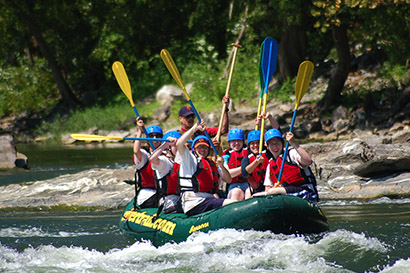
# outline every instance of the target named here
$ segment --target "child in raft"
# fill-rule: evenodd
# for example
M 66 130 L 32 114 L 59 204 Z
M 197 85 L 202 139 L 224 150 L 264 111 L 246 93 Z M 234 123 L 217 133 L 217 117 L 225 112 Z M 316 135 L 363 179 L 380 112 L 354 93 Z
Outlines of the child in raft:
M 266 171 L 270 155 L 267 155 L 265 147 L 263 147 L 261 155 L 259 155 L 261 131 L 259 130 L 253 130 L 248 133 L 247 139 L 248 149 L 248 156 L 243 159 L 241 163 L 241 171 L 242 177 L 247 178 L 250 187 L 246 190 L 245 195 L 245 199 L 249 198 L 255 193 L 264 192 L 265 186 L 263 185 Z M 259 128 L 260 124 L 262 118 L 270 121 L 272 128 L 279 129 L 279 125 L 270 112 L 266 112 L 268 113 L 263 113 L 255 119 L 255 123 Z
M 190 216 L 211 210 L 228 204 L 236 201 L 236 200 L 217 198 L 213 195 L 218 191 L 222 179 L 230 183 L 231 178 L 228 172 L 223 165 L 223 159 L 219 157 L 217 160 L 218 168 L 213 160 L 207 158 L 210 152 L 211 146 L 210 142 L 207 137 L 200 135 L 195 138 L 192 144 L 192 154 L 189 150 L 186 145 L 189 138 L 198 130 L 205 130 L 206 127 L 204 122 L 200 123 L 197 122 L 185 133 L 177 140 L 177 153 L 174 161 L 180 165 L 179 172 L 179 185 L 181 192 L 181 200 L 184 213 Z
M 315 189 L 306 177 L 305 169 L 314 162 L 307 151 L 297 144 L 294 138 L 294 134 L 289 131 L 286 135 L 286 139 L 293 148 L 289 149 L 286 158 L 280 183 L 278 182 L 278 178 L 282 164 L 284 148 L 284 140 L 279 130 L 275 129 L 270 129 L 265 134 L 265 142 L 268 149 L 272 154 L 267 168 L 264 182 L 265 188 L 265 192 L 256 193 L 255 196 L 271 194 L 294 195 L 309 199 L 315 196 Z
M 149 208 L 158 207 L 158 196 L 156 188 L 155 175 L 154 171 L 149 160 L 150 152 L 142 148 L 141 141 L 139 140 L 135 140 L 133 148 L 134 155 L 133 156 L 133 162 L 137 168 L 135 176 L 136 184 L 136 188 L 135 207 L 142 208 Z M 153 138 L 163 138 L 163 132 L 160 126 L 156 125 L 152 125 L 147 128 L 148 137 Z M 144 123 L 142 119 L 138 117 L 136 120 L 137 130 L 136 137 L 142 137 Z M 161 145 L 161 141 L 152 141 L 154 148 L 156 148 Z M 165 175 L 160 172 L 160 176 Z
M 149 159 L 153 170 L 157 171 L 157 190 L 164 205 L 163 209 L 165 213 L 183 212 L 180 203 L 180 197 L 177 193 L 179 164 L 174 162 L 175 156 L 177 151 L 176 142 L 182 135 L 177 131 L 169 131 L 164 136 L 164 138 L 169 140 L 169 142 L 165 142 L 155 150 Z M 165 153 L 166 157 L 163 156 Z
M 231 177 L 232 178 L 231 183 L 228 183 L 228 193 L 227 198 L 236 200 L 241 202 L 245 197 L 245 192 L 249 186 L 248 182 L 246 178 L 242 176 L 241 171 L 241 163 L 242 159 L 248 156 L 248 150 L 244 147 L 244 143 L 245 139 L 243 130 L 238 128 L 232 128 L 228 133 L 228 138 L 229 148 L 222 153 L 222 157 L 224 158 L 224 167 L 228 170 Z
M 261 151 L 263 152 L 259 156 L 259 148 L 261 132 L 260 130 L 253 130 L 248 133 L 247 139 L 248 147 L 248 156 L 243 159 L 241 163 L 241 169 L 242 177 L 246 178 L 250 186 L 245 193 L 245 199 L 250 198 L 254 193 L 261 192 L 265 192 L 265 187 L 263 184 L 268 163 L 269 160 L 266 154 L 266 150 Z

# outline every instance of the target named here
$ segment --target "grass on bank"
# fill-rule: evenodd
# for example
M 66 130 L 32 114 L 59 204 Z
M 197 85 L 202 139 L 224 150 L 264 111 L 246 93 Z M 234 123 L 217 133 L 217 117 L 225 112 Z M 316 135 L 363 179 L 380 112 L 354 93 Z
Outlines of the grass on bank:
M 0 116 L 18 115 L 29 109 L 34 109 L 33 113 L 47 112 L 58 102 L 56 89 L 47 66 L 44 62 L 37 62 L 35 67 L 0 69 L 1 78 L 0 83 Z M 52 122 L 43 122 L 34 130 L 34 135 L 41 136 L 52 136 L 49 142 L 60 142 L 62 134 L 85 132 L 92 128 L 108 131 L 121 129 L 128 130 L 135 127 L 135 114 L 128 100 L 118 88 L 118 94 L 113 97 L 110 104 L 93 106 L 88 108 L 74 111 L 63 117 L 56 116 Z M 193 90 L 190 96 L 197 110 L 202 113 L 210 112 L 221 108 L 221 100 L 225 93 L 228 77 L 221 78 L 227 61 L 196 60 L 196 62 L 178 63 L 184 85 L 193 84 Z M 358 80 L 356 85 L 346 86 L 343 92 L 343 105 L 350 109 L 363 102 L 369 94 L 379 105 L 384 105 L 387 100 L 393 100 L 398 97 L 410 80 L 410 72 L 406 66 L 402 65 L 385 63 L 367 80 Z M 245 49 L 239 50 L 233 76 L 230 95 L 236 105 L 245 105 L 256 108 L 257 103 L 260 93 L 258 66 L 259 46 L 249 46 Z M 268 94 L 268 101 L 275 100 L 286 102 L 290 102 L 294 96 L 295 77 L 275 86 Z M 151 125 L 153 113 L 161 106 L 152 95 L 158 90 L 153 90 L 150 99 L 137 98 L 134 93 L 134 100 L 139 113 L 144 117 L 147 125 Z M 159 123 L 166 130 L 179 126 L 178 113 L 180 107 L 188 104 L 184 98 L 172 102 L 170 117 L 165 121 Z M 152 86 L 152 77 L 150 76 L 138 83 L 142 86 Z M 169 80 L 168 84 L 177 85 L 167 72 L 162 76 Z M 376 80 L 382 83 L 374 86 Z M 138 89 L 133 84 L 134 90 Z

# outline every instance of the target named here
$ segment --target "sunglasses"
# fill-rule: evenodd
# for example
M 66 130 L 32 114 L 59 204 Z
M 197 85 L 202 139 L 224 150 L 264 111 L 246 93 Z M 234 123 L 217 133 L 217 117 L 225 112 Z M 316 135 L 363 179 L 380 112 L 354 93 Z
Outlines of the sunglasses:
M 149 134 L 149 137 L 152 138 L 161 138 L 164 136 L 161 134 L 157 133 L 156 133 Z
M 192 119 L 190 118 L 194 119 L 196 117 L 194 116 L 196 115 L 192 114 L 184 117 L 186 118 L 184 119 Z

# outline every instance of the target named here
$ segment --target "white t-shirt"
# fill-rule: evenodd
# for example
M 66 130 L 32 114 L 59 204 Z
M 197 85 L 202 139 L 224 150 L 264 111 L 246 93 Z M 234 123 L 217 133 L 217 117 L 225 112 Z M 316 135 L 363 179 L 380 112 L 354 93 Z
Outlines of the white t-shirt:
M 155 189 L 141 188 L 138 193 L 137 200 L 137 204 L 140 205 L 153 196 L 156 192 L 156 190 Z M 148 159 L 150 155 L 150 153 L 143 149 L 140 150 L 142 154 L 141 160 L 140 162 L 135 154 L 133 156 L 133 161 L 136 166 L 137 169 L 140 169 L 145 166 L 145 165 L 148 161 Z
M 301 168 L 303 168 L 302 167 L 299 162 L 299 161 L 301 158 L 301 157 L 298 152 L 294 149 L 290 149 L 289 148 L 288 153 L 291 163 L 295 164 Z M 270 174 L 270 168 L 269 165 L 266 169 L 264 184 L 264 186 L 272 186 L 275 184 L 271 181 Z M 278 166 L 279 168 L 282 166 Z M 276 181 L 275 182 L 276 184 Z
M 180 164 L 179 171 L 179 177 L 192 177 L 195 172 L 196 172 L 197 168 L 198 160 L 195 155 L 190 152 L 186 146 L 185 150 L 182 156 L 178 151 L 175 158 L 176 163 Z M 214 198 L 213 194 L 203 192 L 185 191 L 181 197 L 184 214 L 205 200 L 205 198 Z M 218 173 L 223 171 L 218 168 Z M 183 184 L 183 179 L 179 181 Z
M 159 163 L 160 164 L 156 165 L 152 163 L 151 164 L 152 169 L 157 172 L 157 178 L 160 179 L 167 175 L 173 168 L 173 163 L 169 158 L 164 155 L 161 155 L 157 158 L 159 159 Z

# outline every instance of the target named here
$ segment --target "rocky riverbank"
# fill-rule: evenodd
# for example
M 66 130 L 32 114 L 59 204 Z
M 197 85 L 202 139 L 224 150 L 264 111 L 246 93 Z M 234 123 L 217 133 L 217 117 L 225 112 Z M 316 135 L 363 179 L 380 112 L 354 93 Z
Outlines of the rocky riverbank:
M 410 198 L 410 87 L 403 92 L 403 100 L 397 102 L 400 107 L 391 106 L 384 109 L 378 108 L 371 112 L 366 105 L 349 110 L 341 106 L 325 117 L 318 117 L 314 102 L 324 93 L 315 84 L 299 106 L 297 120 L 293 132 L 312 156 L 315 162 L 312 168 L 318 179 L 318 189 L 322 200 L 358 199 L 372 199 L 384 196 L 395 198 Z M 22 207 L 49 207 L 61 205 L 99 207 L 107 209 L 123 207 L 134 195 L 134 188 L 129 182 L 135 174 L 132 167 L 124 170 L 94 169 L 71 175 L 65 175 L 49 180 L 0 187 L 0 209 Z M 257 110 L 244 104 L 230 106 L 230 128 L 239 127 L 247 131 L 252 130 L 254 126 L 253 120 Z M 174 100 L 180 98 L 182 93 L 174 88 L 165 87 L 156 94 L 163 105 L 152 118 L 151 123 L 169 120 L 170 105 Z M 284 132 L 289 129 L 294 105 L 272 102 L 267 105 L 267 109 L 275 116 Z M 210 113 L 201 113 L 202 118 L 212 125 L 218 124 L 220 109 Z M 135 131 L 124 131 L 102 132 L 95 128 L 87 133 L 122 136 L 134 135 Z M 68 144 L 73 143 L 73 139 L 67 135 L 62 137 L 62 142 Z M 17 160 L 17 152 L 10 147 L 11 160 Z M 10 137 L 4 135 L 2 143 L 10 143 Z
M 377 137 L 372 136 L 324 143 L 314 142 L 303 145 L 311 154 L 315 161 L 312 168 L 318 179 L 318 187 L 321 200 L 368 200 L 386 196 L 392 198 L 410 198 L 410 129 L 391 136 Z M 88 207 L 99 207 L 105 209 L 113 209 L 122 208 L 134 196 L 134 187 L 131 182 L 134 176 L 134 167 L 123 169 L 92 169 L 74 174 L 64 175 L 48 180 L 17 184 L 0 187 L 0 209 L 11 209 L 19 207 L 38 207 L 47 208 L 62 205 Z M 398 140 L 403 138 L 407 139 L 404 143 Z

